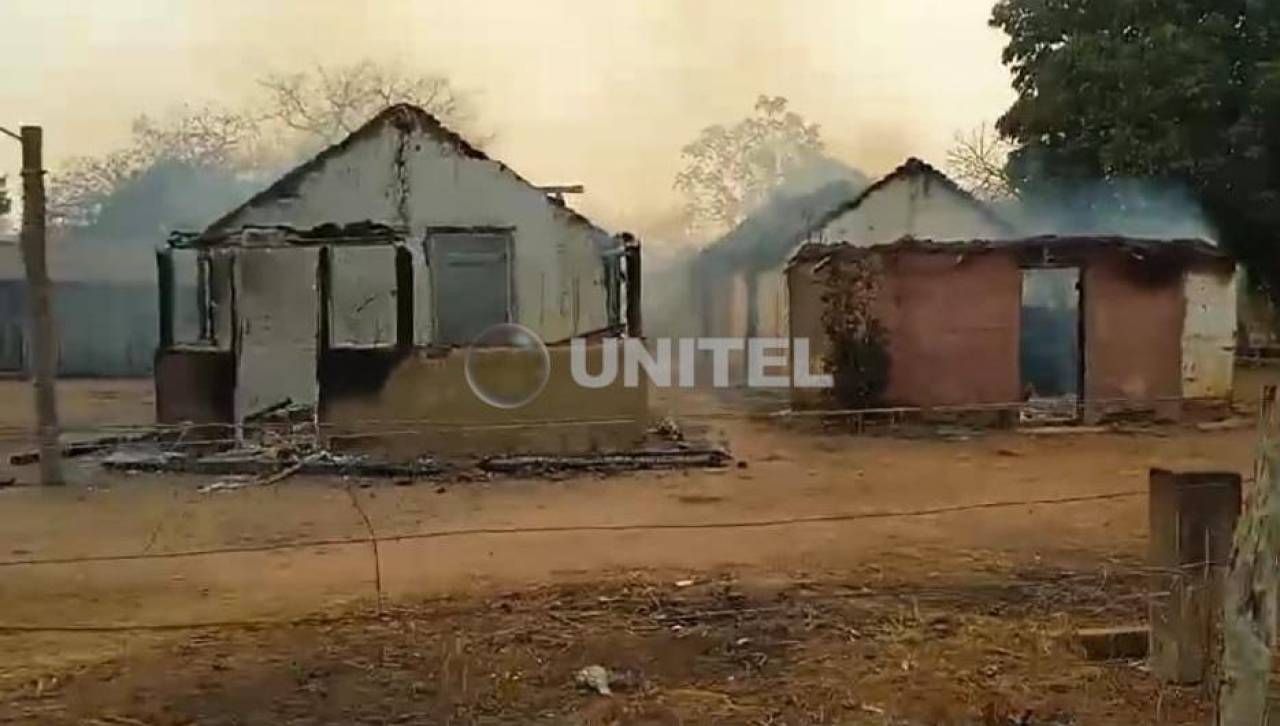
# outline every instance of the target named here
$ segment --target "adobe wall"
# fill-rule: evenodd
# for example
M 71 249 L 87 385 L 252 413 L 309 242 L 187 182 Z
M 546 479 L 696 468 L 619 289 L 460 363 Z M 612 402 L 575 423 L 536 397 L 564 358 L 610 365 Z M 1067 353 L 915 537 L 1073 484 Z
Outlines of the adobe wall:
M 1188 399 L 1207 399 L 1215 401 L 1230 401 L 1233 389 L 1238 315 L 1238 281 L 1234 270 L 1229 271 L 1189 270 L 1186 274 L 1184 285 L 1186 308 L 1182 336 L 1182 396 Z
M 648 389 L 643 379 L 639 387 L 625 387 L 620 373 L 615 382 L 601 389 L 584 389 L 570 378 L 570 348 L 565 345 L 549 347 L 551 363 L 547 385 L 533 401 L 517 409 L 498 409 L 477 398 L 468 384 L 465 371 L 466 350 L 433 353 L 421 348 L 410 351 L 330 351 L 321 372 L 321 423 L 333 449 L 369 453 L 395 460 L 410 459 L 423 455 L 523 453 L 528 454 L 561 454 L 633 449 L 642 443 L 648 426 Z M 496 349 L 483 352 L 502 371 L 502 357 L 519 355 L 510 350 Z M 589 357 L 591 373 L 599 370 L 599 353 Z M 512 376 L 520 376 L 519 365 L 511 365 Z
M 1014 403 L 1021 400 L 1020 333 L 1022 262 L 1014 251 L 964 255 L 899 251 L 879 256 L 881 273 L 876 316 L 886 328 L 890 365 L 883 405 L 917 408 Z M 1121 413 L 1155 414 L 1158 418 L 1177 419 L 1183 414 L 1184 362 L 1184 321 L 1187 316 L 1184 267 L 1138 260 L 1119 250 L 1093 249 L 1057 261 L 1082 267 L 1086 422 Z M 788 272 L 791 336 L 811 339 L 811 370 L 823 370 L 829 344 L 822 326 L 824 273 L 813 271 L 813 261 L 795 264 Z M 824 391 L 792 389 L 792 404 L 798 408 L 832 405 Z
M 880 273 L 875 315 L 886 331 L 889 359 L 888 385 L 880 405 L 927 408 L 940 406 L 1007 403 L 1019 400 L 1019 328 L 1021 277 L 1016 261 L 1006 255 L 972 255 L 961 258 L 945 254 L 903 253 L 879 257 Z M 831 346 L 822 324 L 826 272 L 814 271 L 812 262 L 793 265 L 788 274 L 791 336 L 810 339 L 810 371 L 826 371 L 825 359 Z M 800 409 L 831 405 L 829 396 L 822 390 L 792 388 L 792 404 Z
M 945 254 L 907 253 L 888 257 L 881 293 L 883 304 L 882 321 L 888 330 L 890 366 L 886 403 L 896 406 L 924 407 L 983 404 L 1006 404 L 1020 399 L 1019 339 L 1021 296 L 1021 274 L 1016 261 L 1010 255 L 986 254 L 961 257 Z
M 1177 266 L 1149 264 L 1118 253 L 1098 253 L 1089 256 L 1084 265 L 1083 278 L 1086 421 L 1096 421 L 1109 415 L 1129 411 L 1153 412 L 1161 418 L 1177 419 L 1182 405 L 1177 400 L 1182 394 L 1182 335 L 1186 306 L 1183 290 L 1183 269 Z
M 799 339 L 809 339 L 808 370 L 815 374 L 827 372 L 825 360 L 830 348 L 830 342 L 822 323 L 824 304 L 822 298 L 825 288 L 824 272 L 814 270 L 816 264 L 809 262 L 792 264 L 786 271 L 788 310 L 788 334 L 791 342 L 789 370 L 794 371 L 802 362 L 798 362 L 795 341 Z M 793 386 L 790 390 L 791 405 L 796 409 L 808 409 L 831 406 L 827 392 L 820 389 L 798 388 Z

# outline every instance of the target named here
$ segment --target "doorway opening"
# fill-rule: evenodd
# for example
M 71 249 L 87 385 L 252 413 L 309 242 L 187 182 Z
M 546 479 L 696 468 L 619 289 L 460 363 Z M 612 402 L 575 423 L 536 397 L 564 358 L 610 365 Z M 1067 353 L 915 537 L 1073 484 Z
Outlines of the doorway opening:
M 1081 271 L 1079 267 L 1036 267 L 1022 270 L 1020 333 L 1020 365 L 1023 404 L 1020 419 L 1033 424 L 1079 420 L 1084 377 L 1081 306 Z

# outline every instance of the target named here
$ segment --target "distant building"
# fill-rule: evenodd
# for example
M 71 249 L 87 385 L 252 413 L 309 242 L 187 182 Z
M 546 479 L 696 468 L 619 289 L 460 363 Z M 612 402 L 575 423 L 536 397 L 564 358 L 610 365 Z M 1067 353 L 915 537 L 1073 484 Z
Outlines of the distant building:
M 67 377 L 140 377 L 150 375 L 158 336 L 158 318 L 154 302 L 156 289 L 154 255 L 150 248 L 104 240 L 53 239 L 49 246 L 50 275 L 53 282 L 54 317 L 58 333 L 58 374 Z M 0 375 L 28 375 L 31 358 L 25 270 L 18 245 L 0 245 Z
M 1014 228 L 985 204 L 968 193 L 932 166 L 918 158 L 910 158 L 893 172 L 859 191 L 844 183 L 832 184 L 807 195 L 781 198 L 760 210 L 704 251 L 691 270 L 702 335 L 722 337 L 787 337 L 789 312 L 785 271 L 788 259 L 801 244 L 844 244 L 862 247 L 891 242 L 908 235 L 939 240 L 991 239 L 1015 236 Z

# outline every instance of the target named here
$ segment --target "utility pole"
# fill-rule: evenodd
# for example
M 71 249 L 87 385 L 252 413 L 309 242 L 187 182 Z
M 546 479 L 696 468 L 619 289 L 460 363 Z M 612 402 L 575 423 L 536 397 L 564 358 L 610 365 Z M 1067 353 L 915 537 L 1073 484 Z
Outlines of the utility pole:
M 23 215 L 21 233 L 21 250 L 26 272 L 27 296 L 32 335 L 33 371 L 41 481 L 44 486 L 64 484 L 61 459 L 55 388 L 57 349 L 51 299 L 51 285 L 48 272 L 46 238 L 46 209 L 42 152 L 42 129 L 37 126 L 22 126 L 19 134 L 2 130 L 22 143 Z

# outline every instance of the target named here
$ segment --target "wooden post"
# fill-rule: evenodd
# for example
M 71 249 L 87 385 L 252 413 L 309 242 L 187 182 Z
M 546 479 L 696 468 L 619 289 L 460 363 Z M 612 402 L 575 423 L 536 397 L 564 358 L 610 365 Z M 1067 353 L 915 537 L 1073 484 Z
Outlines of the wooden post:
M 1151 592 L 1161 593 L 1150 602 L 1150 669 L 1162 682 L 1180 684 L 1206 682 L 1213 656 L 1226 566 L 1230 558 L 1233 532 L 1240 513 L 1241 476 L 1233 472 L 1174 472 L 1153 468 L 1149 474 L 1149 562 L 1153 569 Z
M 415 310 L 413 257 L 408 247 L 396 246 L 395 251 L 396 303 L 396 333 L 397 347 L 406 350 L 413 347 L 415 340 L 415 329 L 414 314 Z M 322 304 L 328 306 L 329 302 L 322 298 Z
M 23 213 L 21 244 L 27 283 L 27 294 L 33 341 L 33 370 L 41 480 L 43 485 L 58 485 L 64 483 L 61 460 L 55 386 L 57 359 L 56 329 L 52 311 L 52 296 L 46 256 L 46 216 L 42 158 L 42 128 L 34 126 L 23 126 L 20 130 L 22 149 Z
M 1217 726 L 1261 726 L 1266 723 L 1269 680 L 1276 627 L 1277 554 L 1280 541 L 1276 530 L 1280 523 L 1280 436 L 1275 386 L 1265 386 L 1259 418 L 1259 441 L 1254 483 L 1247 498 L 1245 510 L 1235 534 L 1231 566 L 1225 588 L 1222 636 L 1222 651 L 1215 718 Z
M 639 240 L 628 234 L 623 235 L 624 244 L 626 285 L 626 321 L 627 335 L 636 338 L 643 337 L 642 324 L 642 291 L 641 245 Z
M 162 351 L 172 347 L 174 340 L 174 263 L 171 249 L 165 248 L 156 250 L 158 293 L 158 319 L 159 323 L 158 336 L 159 346 Z

